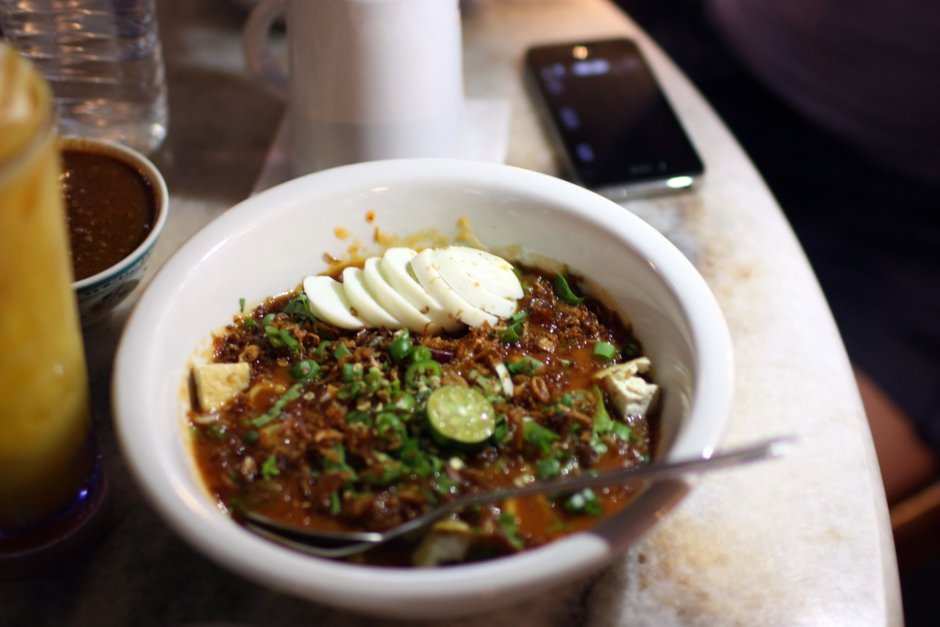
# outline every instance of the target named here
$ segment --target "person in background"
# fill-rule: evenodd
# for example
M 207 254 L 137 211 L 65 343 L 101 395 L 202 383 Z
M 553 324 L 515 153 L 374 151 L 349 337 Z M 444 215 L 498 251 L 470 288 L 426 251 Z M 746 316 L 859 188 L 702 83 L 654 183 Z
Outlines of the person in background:
M 853 364 L 871 427 L 889 505 L 938 478 L 940 453 L 940 2 L 913 0 L 705 0 L 706 15 L 738 60 L 781 104 L 773 117 L 745 100 L 732 104 L 731 115 L 741 119 L 731 125 L 768 181 L 804 247 L 831 306 Z

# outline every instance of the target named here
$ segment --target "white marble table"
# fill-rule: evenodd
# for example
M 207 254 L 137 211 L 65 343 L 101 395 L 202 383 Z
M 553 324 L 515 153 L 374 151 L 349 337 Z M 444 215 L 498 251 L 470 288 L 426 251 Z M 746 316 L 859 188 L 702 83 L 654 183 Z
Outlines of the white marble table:
M 575 0 L 498 2 L 483 0 L 467 13 L 465 30 L 470 95 L 510 95 L 514 113 L 508 163 L 551 172 L 553 167 L 533 111 L 518 80 L 519 60 L 526 46 L 547 41 L 625 35 L 638 39 L 706 164 L 705 181 L 695 194 L 679 199 L 633 202 L 624 205 L 664 232 L 695 263 L 716 295 L 731 329 L 735 350 L 738 391 L 725 444 L 730 445 L 780 433 L 796 433 L 802 440 L 797 452 L 781 463 L 704 479 L 677 512 L 626 557 L 613 582 L 602 581 L 593 592 L 619 607 L 595 608 L 620 624 L 868 625 L 901 623 L 897 572 L 885 502 L 867 424 L 841 341 L 814 277 L 778 206 L 749 160 L 710 107 L 664 54 L 620 11 L 603 0 Z
M 628 34 L 639 41 L 706 163 L 707 175 L 696 193 L 624 205 L 664 232 L 693 261 L 714 291 L 731 328 L 737 363 L 737 392 L 725 447 L 780 434 L 798 434 L 800 445 L 784 460 L 703 478 L 690 495 L 658 528 L 601 574 L 491 614 L 452 621 L 453 625 L 897 625 L 902 622 L 898 578 L 886 507 L 869 431 L 841 340 L 804 255 L 759 174 L 709 106 L 663 53 L 618 9 L 604 0 L 475 0 L 466 3 L 464 17 L 466 88 L 469 97 L 508 99 L 512 105 L 507 163 L 547 172 L 555 167 L 519 77 L 524 47 L 552 41 Z M 86 333 L 96 421 L 114 496 L 110 527 L 91 555 L 44 577 L 23 580 L 0 587 L 0 624 L 93 625 L 231 623 L 246 625 L 278 624 L 373 625 L 377 622 L 284 596 L 222 570 L 176 538 L 150 510 L 129 479 L 115 444 L 108 405 L 111 360 L 130 303 Z M 282 114 L 282 105 L 248 81 L 239 48 L 240 3 L 206 0 L 178 3 L 162 0 L 159 6 L 170 85 L 172 119 L 168 145 L 154 158 L 167 177 L 171 193 L 171 214 L 150 274 L 192 233 L 251 192 Z

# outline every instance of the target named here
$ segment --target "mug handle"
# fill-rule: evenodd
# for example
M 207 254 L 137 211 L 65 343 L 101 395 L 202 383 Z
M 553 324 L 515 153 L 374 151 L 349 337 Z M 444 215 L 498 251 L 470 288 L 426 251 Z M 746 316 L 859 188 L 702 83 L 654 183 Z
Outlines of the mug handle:
M 249 70 L 254 77 L 258 79 L 273 93 L 283 99 L 287 99 L 288 89 L 288 76 L 286 71 L 273 55 L 269 45 L 269 36 L 271 27 L 275 20 L 285 15 L 286 7 L 286 0 L 265 0 L 253 9 L 244 27 L 242 39 L 243 49 Z

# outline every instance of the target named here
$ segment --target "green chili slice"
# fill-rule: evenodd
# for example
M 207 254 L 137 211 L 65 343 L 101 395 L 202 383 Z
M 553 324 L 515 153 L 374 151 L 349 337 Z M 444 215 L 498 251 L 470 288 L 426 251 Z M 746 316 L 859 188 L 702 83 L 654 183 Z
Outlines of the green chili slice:
M 408 366 L 405 373 L 405 383 L 410 387 L 417 387 L 420 379 L 432 376 L 436 376 L 440 377 L 442 374 L 442 368 L 439 363 L 428 358 L 427 360 L 417 361 Z
M 398 361 L 404 360 L 412 350 L 412 344 L 409 332 L 406 329 L 405 331 L 397 333 L 389 345 L 388 349 L 389 353 L 393 360 Z
M 431 350 L 424 346 L 418 346 L 414 347 L 411 352 L 411 359 L 413 363 L 431 360 L 433 356 Z

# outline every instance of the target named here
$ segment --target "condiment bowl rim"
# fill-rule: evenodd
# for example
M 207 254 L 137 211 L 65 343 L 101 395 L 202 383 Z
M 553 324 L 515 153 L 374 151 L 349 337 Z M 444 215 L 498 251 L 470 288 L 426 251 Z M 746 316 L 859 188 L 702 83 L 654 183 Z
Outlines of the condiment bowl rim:
M 147 157 L 135 149 L 111 140 L 81 136 L 63 136 L 58 138 L 62 149 L 79 148 L 86 146 L 91 147 L 101 153 L 119 158 L 129 163 L 149 180 L 157 197 L 155 205 L 156 214 L 153 226 L 145 238 L 137 247 L 118 262 L 94 274 L 79 280 L 73 281 L 72 286 L 77 292 L 83 292 L 118 277 L 139 261 L 154 246 L 164 227 L 168 214 L 168 188 L 160 171 Z

